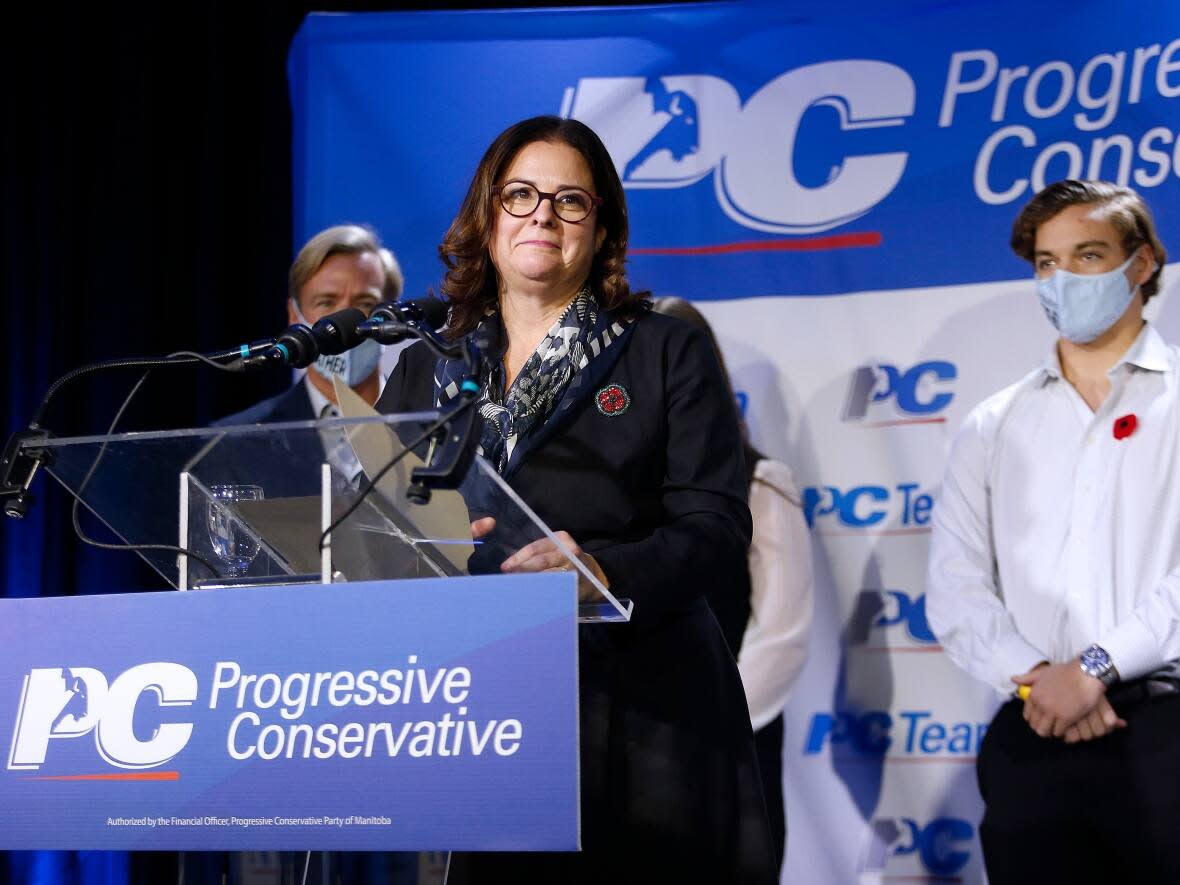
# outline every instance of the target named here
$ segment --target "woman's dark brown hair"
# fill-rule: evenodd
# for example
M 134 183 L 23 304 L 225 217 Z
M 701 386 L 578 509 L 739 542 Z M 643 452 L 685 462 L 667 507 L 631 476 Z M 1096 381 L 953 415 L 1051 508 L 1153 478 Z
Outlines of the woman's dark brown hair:
M 632 293 L 625 275 L 625 259 L 628 240 L 628 224 L 624 191 L 611 157 L 597 135 L 580 121 L 552 116 L 539 116 L 517 123 L 502 132 L 485 152 L 458 213 L 440 245 L 439 254 L 447 269 L 441 288 L 450 305 L 448 333 L 453 339 L 470 333 L 498 299 L 498 275 L 488 252 L 497 212 L 502 212 L 495 186 L 520 150 L 535 141 L 565 144 L 580 152 L 590 170 L 595 194 L 604 200 L 596 211 L 596 223 L 607 233 L 593 260 L 587 282 L 606 311 L 629 313 L 641 310 L 644 293 Z
M 1155 272 L 1140 288 L 1144 303 L 1158 292 L 1160 276 L 1166 260 L 1166 252 L 1157 234 L 1151 213 L 1139 194 L 1130 188 L 1104 181 L 1088 180 L 1063 180 L 1045 187 L 1026 204 L 1014 223 L 1010 244 L 1016 254 L 1035 265 L 1035 249 L 1036 233 L 1039 226 L 1069 207 L 1075 205 L 1093 205 L 1120 235 L 1122 246 L 1128 256 L 1144 244 L 1149 245 L 1157 266 Z

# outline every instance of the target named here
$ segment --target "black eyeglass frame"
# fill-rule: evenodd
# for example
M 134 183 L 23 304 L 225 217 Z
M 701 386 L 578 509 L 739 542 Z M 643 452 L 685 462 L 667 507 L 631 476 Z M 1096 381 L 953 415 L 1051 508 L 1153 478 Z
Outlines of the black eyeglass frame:
M 594 195 L 582 188 L 575 186 L 562 187 L 558 192 L 542 192 L 533 183 L 523 180 L 510 180 L 500 185 L 493 185 L 492 193 L 498 200 L 502 209 L 512 217 L 525 218 L 530 216 L 537 211 L 543 201 L 548 199 L 551 203 L 555 215 L 563 221 L 573 224 L 579 224 L 588 218 L 592 212 L 604 203 L 603 198 Z M 504 192 L 509 186 L 515 184 L 526 185 L 537 192 L 537 201 L 535 207 L 523 214 L 518 214 L 512 211 L 505 205 Z M 577 219 L 573 220 L 563 217 L 556 202 L 557 195 L 569 191 L 576 191 L 586 196 L 590 201 L 590 207 L 584 215 Z

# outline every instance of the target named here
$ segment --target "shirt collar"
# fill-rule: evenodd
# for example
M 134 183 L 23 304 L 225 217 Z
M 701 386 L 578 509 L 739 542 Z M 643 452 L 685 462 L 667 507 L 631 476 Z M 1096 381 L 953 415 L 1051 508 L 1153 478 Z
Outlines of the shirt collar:
M 1042 383 L 1051 380 L 1057 380 L 1063 377 L 1056 340 L 1052 344 L 1048 354 L 1042 364 Z
M 1143 328 L 1131 346 L 1112 370 L 1117 369 L 1119 365 L 1128 364 L 1147 371 L 1166 372 L 1169 367 L 1169 351 L 1168 347 L 1159 334 L 1150 323 L 1145 323 Z
M 319 418 L 328 417 L 338 417 L 338 412 L 334 404 L 311 382 L 310 377 L 305 375 L 304 380 L 304 384 L 308 394 L 312 408 L 313 414 Z
M 1112 376 L 1123 364 L 1150 371 L 1165 372 L 1169 369 L 1168 348 L 1159 334 L 1150 323 L 1145 322 L 1143 327 L 1129 348 L 1107 374 Z M 1063 377 L 1056 340 L 1054 341 L 1046 358 L 1042 364 L 1043 380 L 1056 380 Z

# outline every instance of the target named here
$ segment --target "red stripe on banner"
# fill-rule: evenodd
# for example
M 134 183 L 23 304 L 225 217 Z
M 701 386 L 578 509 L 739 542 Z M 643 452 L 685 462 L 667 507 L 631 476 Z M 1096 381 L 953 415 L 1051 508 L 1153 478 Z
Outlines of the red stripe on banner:
M 944 415 L 940 417 L 933 417 L 909 419 L 901 419 L 873 422 L 858 423 L 854 425 L 863 428 L 875 428 L 907 425 L 926 424 L 945 423 L 947 419 Z
M 717 255 L 773 251 L 805 252 L 880 246 L 883 237 L 880 232 L 839 233 L 831 236 L 784 240 L 752 241 L 700 246 L 674 247 L 638 247 L 627 250 L 632 255 L 674 256 Z
M 23 780 L 46 781 L 115 780 L 134 781 L 174 781 L 179 780 L 179 771 L 162 771 L 160 772 L 146 772 L 124 773 L 67 775 L 51 776 L 32 776 L 19 778 Z
M 890 529 L 883 530 L 853 529 L 846 530 L 834 529 L 824 529 L 818 530 L 817 534 L 840 536 L 879 536 L 924 534 L 932 532 L 930 527 L 918 527 L 914 528 Z

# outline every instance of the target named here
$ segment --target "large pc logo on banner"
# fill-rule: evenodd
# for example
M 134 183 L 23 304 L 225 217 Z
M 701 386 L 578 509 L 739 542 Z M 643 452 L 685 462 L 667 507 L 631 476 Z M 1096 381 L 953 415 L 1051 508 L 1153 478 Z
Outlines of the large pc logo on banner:
M 833 154 L 827 161 L 827 178 L 813 186 L 801 182 L 794 159 L 805 114 L 814 107 L 834 110 L 842 133 L 902 125 L 915 111 L 915 85 L 906 71 L 892 64 L 868 60 L 846 60 L 799 67 L 770 80 L 743 104 L 734 86 L 718 77 L 696 74 L 656 77 L 583 78 L 565 93 L 560 114 L 583 121 L 601 135 L 627 188 L 682 188 L 713 174 L 718 204 L 731 220 L 750 229 L 774 233 L 803 234 L 827 231 L 864 215 L 892 192 L 902 177 L 909 153 L 896 151 L 853 155 Z
M 147 727 L 135 717 L 142 695 L 152 695 L 159 707 L 189 707 L 197 700 L 198 683 L 194 672 L 178 663 L 152 662 L 132 667 L 110 682 L 100 670 L 86 667 L 35 668 L 25 678 L 7 768 L 18 770 L 39 769 L 48 760 L 52 740 L 80 738 L 93 733 L 97 754 L 110 765 L 125 769 L 144 769 L 162 765 L 176 756 L 188 743 L 194 726 L 190 723 L 153 723 Z

